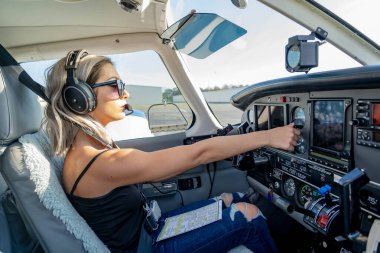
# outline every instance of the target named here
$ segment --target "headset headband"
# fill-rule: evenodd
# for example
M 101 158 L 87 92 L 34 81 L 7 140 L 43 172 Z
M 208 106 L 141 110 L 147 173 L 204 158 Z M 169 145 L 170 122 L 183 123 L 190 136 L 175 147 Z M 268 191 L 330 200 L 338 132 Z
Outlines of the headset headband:
M 71 51 L 67 54 L 65 66 L 66 70 L 71 68 L 76 69 L 78 66 L 80 60 L 87 55 L 88 55 L 88 53 L 86 49 L 81 49 L 83 50 L 75 50 Z
M 87 50 L 83 49 L 82 50 L 78 50 L 70 51 L 67 55 L 65 64 L 65 68 L 67 72 L 67 79 L 66 83 L 72 84 L 76 83 L 76 78 L 74 74 L 75 68 L 76 70 L 81 59 L 87 55 L 89 55 L 88 54 Z

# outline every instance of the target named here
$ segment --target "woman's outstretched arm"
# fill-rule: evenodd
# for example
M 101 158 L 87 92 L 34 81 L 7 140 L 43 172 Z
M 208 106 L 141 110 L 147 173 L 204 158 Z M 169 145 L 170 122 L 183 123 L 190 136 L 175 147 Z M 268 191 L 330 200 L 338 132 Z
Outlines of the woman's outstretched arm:
M 291 125 L 270 130 L 231 136 L 216 137 L 201 141 L 192 145 L 180 146 L 152 152 L 145 152 L 134 149 L 128 149 L 112 150 L 102 155 L 94 165 L 92 176 L 95 176 L 97 181 L 102 181 L 106 185 L 110 184 L 116 187 L 118 186 L 151 181 L 158 181 L 172 177 L 185 171 L 200 165 L 224 159 L 239 154 L 265 146 L 269 146 L 286 150 L 293 151 L 300 132 Z

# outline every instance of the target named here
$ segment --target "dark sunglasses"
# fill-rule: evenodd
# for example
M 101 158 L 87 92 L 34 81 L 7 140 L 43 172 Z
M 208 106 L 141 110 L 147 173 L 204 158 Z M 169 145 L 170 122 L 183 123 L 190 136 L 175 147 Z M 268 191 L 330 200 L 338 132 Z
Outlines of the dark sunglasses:
M 118 91 L 119 96 L 121 99 L 124 95 L 124 92 L 126 92 L 126 86 L 124 82 L 122 80 L 118 79 L 116 80 L 115 80 L 99 83 L 92 85 L 92 89 L 103 86 L 108 86 L 106 85 L 112 86 L 116 86 Z

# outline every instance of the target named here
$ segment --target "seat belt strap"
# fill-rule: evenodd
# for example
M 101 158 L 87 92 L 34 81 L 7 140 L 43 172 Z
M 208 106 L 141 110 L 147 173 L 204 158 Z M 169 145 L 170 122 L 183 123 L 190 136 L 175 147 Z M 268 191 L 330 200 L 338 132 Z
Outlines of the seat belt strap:
M 28 74 L 19 64 L 5 48 L 0 44 L 0 66 L 3 67 L 18 67 L 21 71 L 21 72 L 18 77 L 18 80 L 24 85 L 44 100 L 50 104 L 50 99 L 46 96 L 45 89 L 42 85 L 33 80 Z

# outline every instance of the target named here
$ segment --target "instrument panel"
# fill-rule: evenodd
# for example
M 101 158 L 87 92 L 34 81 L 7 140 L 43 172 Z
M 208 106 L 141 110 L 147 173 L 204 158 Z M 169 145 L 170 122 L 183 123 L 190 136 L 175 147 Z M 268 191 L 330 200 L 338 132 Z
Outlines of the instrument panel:
M 245 153 L 233 158 L 233 166 L 247 171 L 249 184 L 271 203 L 281 209 L 307 229 L 314 232 L 323 240 L 328 239 L 334 246 L 328 249 L 347 247 L 355 252 L 363 252 L 363 244 L 371 235 L 370 228 L 380 216 L 380 66 L 366 66 L 362 67 L 301 75 L 267 81 L 249 86 L 231 97 L 231 104 L 244 111 L 241 123 L 238 127 L 238 133 L 262 131 L 286 125 L 293 122 L 295 127 L 301 130 L 301 136 L 293 153 L 269 147 L 265 147 Z
M 305 214 L 303 222 L 311 226 L 326 235 L 339 232 L 335 229 L 342 226 L 341 221 L 338 217 L 342 187 L 338 184 L 348 173 L 356 168 L 361 168 L 369 177 L 370 182 L 359 190 L 360 216 L 380 218 L 380 158 L 380 95 L 380 90 L 372 90 L 321 91 L 275 95 L 263 97 L 252 101 L 245 110 L 240 127 L 245 132 L 262 131 L 286 125 L 293 122 L 296 128 L 300 129 L 301 135 L 294 152 L 289 152 L 272 148 L 266 147 L 253 151 L 252 157 L 258 161 L 263 157 L 269 161 L 263 165 L 259 162 L 255 162 L 255 169 L 248 169 L 248 175 L 253 178 L 284 199 L 298 211 Z

